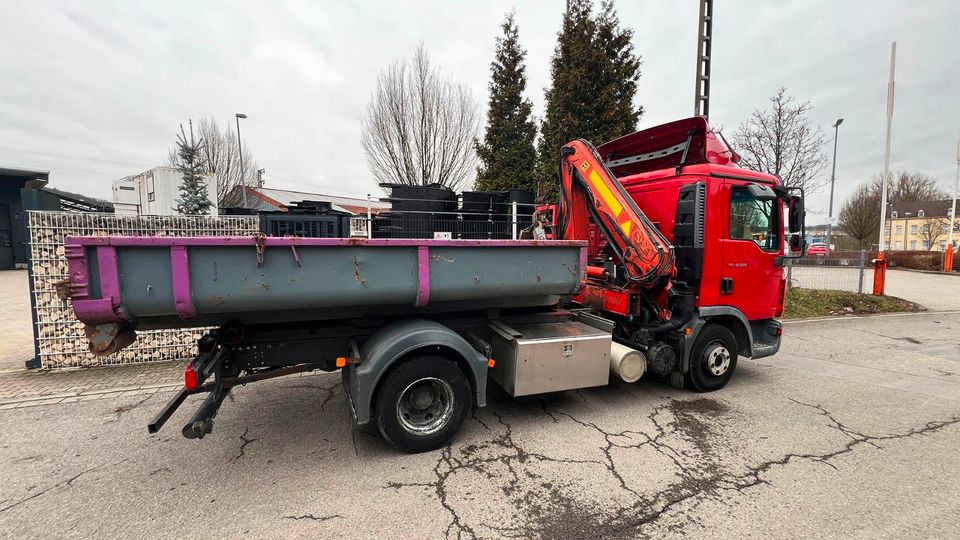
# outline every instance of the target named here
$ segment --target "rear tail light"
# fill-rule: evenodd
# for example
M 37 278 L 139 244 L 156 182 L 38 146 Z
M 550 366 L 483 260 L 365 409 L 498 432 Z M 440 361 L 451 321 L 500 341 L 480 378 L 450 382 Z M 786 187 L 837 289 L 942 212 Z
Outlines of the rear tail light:
M 777 301 L 776 312 L 775 316 L 778 317 L 782 316 L 784 309 L 786 289 L 786 279 L 781 279 L 778 290 L 778 296 Z
M 187 390 L 192 391 L 199 389 L 199 376 L 192 363 L 186 366 L 184 373 L 184 385 Z

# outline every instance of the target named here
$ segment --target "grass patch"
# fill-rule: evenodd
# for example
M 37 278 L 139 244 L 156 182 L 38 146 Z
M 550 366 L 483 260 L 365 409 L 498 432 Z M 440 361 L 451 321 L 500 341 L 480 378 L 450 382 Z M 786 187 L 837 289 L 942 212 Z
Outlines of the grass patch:
M 922 308 L 916 304 L 896 297 L 886 296 L 879 296 L 842 291 L 805 289 L 801 288 L 789 288 L 786 297 L 786 302 L 783 318 L 788 319 L 843 315 L 858 315 L 879 313 L 920 311 Z

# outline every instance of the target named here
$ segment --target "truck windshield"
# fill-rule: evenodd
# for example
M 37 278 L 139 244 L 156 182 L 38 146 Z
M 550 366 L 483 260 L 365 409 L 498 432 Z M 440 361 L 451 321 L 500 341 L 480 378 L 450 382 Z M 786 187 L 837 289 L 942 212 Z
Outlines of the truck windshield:
M 754 242 L 765 251 L 778 251 L 780 246 L 779 229 L 778 200 L 758 200 L 744 187 L 737 186 L 732 188 L 730 194 L 731 199 L 730 218 L 730 238 L 740 240 L 750 240 Z

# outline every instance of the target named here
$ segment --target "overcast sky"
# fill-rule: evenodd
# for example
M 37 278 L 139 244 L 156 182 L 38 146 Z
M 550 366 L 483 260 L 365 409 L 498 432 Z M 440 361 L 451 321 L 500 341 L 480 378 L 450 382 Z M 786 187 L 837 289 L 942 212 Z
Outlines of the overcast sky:
M 238 111 L 250 116 L 242 125 L 242 137 L 266 172 L 267 186 L 353 194 L 378 193 L 360 146 L 360 121 L 379 71 L 423 41 L 437 65 L 471 88 L 477 101 L 485 106 L 490 63 L 503 14 L 516 7 L 522 45 L 528 49 L 528 94 L 539 117 L 564 2 L 474 1 L 455 2 L 355 1 L 327 2 L 52 2 L 30 0 L 4 2 L 0 26 L 0 165 L 49 169 L 54 187 L 107 198 L 112 180 L 161 164 L 181 122 L 210 114 L 224 124 Z M 960 10 L 957 0 L 873 1 L 796 0 L 792 2 L 716 1 L 712 77 L 711 123 L 733 130 L 782 85 L 796 98 L 813 102 L 812 119 L 830 133 L 833 120 L 842 116 L 837 166 L 837 199 L 841 202 L 856 184 L 881 170 L 890 41 L 898 41 L 892 168 L 930 173 L 952 190 L 960 122 L 960 45 L 956 28 Z M 698 1 L 636 0 L 618 2 L 621 23 L 635 30 L 634 44 L 643 61 L 638 100 L 646 109 L 641 128 L 692 115 Z M 812 196 L 807 209 L 826 215 L 825 192 Z

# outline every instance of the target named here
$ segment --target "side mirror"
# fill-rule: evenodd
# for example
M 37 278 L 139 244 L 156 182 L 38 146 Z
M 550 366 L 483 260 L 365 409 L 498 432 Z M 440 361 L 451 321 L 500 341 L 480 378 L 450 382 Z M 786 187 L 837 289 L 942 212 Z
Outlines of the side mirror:
M 789 232 L 793 234 L 802 233 L 804 229 L 805 213 L 804 208 L 804 204 L 802 196 L 797 196 L 793 195 L 788 200 L 789 219 L 788 228 Z
M 791 252 L 798 253 L 802 253 L 805 248 L 804 243 L 804 239 L 799 235 L 791 235 L 789 239 L 789 243 Z

